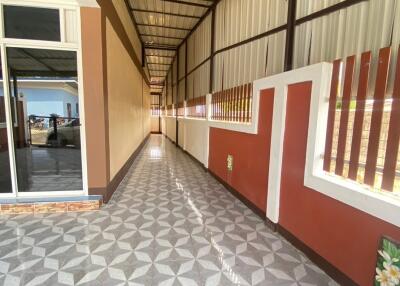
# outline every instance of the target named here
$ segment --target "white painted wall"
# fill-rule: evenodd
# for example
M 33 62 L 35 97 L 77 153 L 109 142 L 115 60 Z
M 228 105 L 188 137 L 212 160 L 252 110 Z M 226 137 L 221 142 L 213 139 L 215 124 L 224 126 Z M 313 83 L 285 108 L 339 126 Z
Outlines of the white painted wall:
M 185 125 L 183 120 L 180 120 L 183 118 L 178 118 L 178 144 L 182 149 L 184 146 L 184 141 L 185 141 L 184 136 L 185 132 L 184 134 L 184 127 Z
M 165 132 L 164 134 L 170 139 L 174 142 L 176 141 L 176 118 L 174 117 L 165 117 Z
M 152 116 L 151 119 L 151 132 L 158 132 L 160 131 L 159 124 L 160 126 L 159 121 L 159 117 L 156 117 Z
M 199 119 L 185 118 L 179 118 L 179 126 L 180 124 L 179 133 L 179 140 L 183 140 L 178 144 L 186 151 L 199 161 L 206 167 L 208 167 L 209 126 L 208 121 Z
M 164 116 L 162 116 L 161 119 L 161 126 L 160 130 L 161 128 L 161 133 L 165 135 L 166 135 L 166 121 Z

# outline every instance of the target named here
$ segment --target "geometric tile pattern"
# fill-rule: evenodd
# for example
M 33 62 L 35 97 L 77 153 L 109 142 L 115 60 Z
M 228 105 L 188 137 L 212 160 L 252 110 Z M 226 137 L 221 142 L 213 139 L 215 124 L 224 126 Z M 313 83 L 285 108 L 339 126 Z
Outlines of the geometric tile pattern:
M 300 285 L 338 285 L 283 238 L 269 229 L 262 220 L 238 200 L 188 156 L 160 135 L 152 135 L 148 143 L 138 156 L 130 170 L 109 203 L 96 212 L 66 213 L 5 216 L 0 216 L 0 285 L 170 285 L 275 285 L 279 286 Z

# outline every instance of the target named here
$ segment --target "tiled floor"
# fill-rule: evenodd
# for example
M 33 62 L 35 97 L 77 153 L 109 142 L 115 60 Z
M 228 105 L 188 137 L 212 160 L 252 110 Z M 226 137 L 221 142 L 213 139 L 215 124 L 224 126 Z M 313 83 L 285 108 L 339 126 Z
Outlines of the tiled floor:
M 257 216 L 229 193 L 194 161 L 161 136 L 153 135 L 110 202 L 99 211 L 90 213 L 69 213 L 46 215 L 0 217 L 0 285 L 185 285 L 319 285 L 336 285 L 333 281 L 292 246 L 278 235 L 271 232 Z

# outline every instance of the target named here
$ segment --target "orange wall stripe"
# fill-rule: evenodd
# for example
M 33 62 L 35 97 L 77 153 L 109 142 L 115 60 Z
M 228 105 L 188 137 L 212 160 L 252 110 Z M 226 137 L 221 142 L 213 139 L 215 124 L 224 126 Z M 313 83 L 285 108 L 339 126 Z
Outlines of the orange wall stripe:
M 335 118 L 336 104 L 338 89 L 341 60 L 335 60 L 333 64 L 333 70 L 331 84 L 331 89 L 329 101 L 328 121 L 325 148 L 323 170 L 329 172 L 330 168 L 332 151 L 333 131 Z
M 384 99 L 386 91 L 391 50 L 390 47 L 379 50 L 379 59 L 378 66 L 375 89 L 374 98 L 373 108 L 371 120 L 371 125 L 370 129 L 366 163 L 364 181 L 364 183 L 370 185 L 374 185 L 375 176 L 377 161 L 382 118 L 384 105 Z
M 366 99 L 368 87 L 369 74 L 370 70 L 371 58 L 371 52 L 365 52 L 361 55 L 360 72 L 358 87 L 356 108 L 355 115 L 350 156 L 349 171 L 348 177 L 353 180 L 357 180 L 357 175 L 359 163 L 360 150 L 361 144 L 362 132 Z
M 384 166 L 382 184 L 382 189 L 392 191 L 393 189 L 395 177 L 397 160 L 397 156 L 399 148 L 400 132 L 400 46 L 398 50 L 397 60 L 396 73 L 393 92 L 393 96 L 392 107 L 389 125 L 388 135 Z
M 346 66 L 344 84 L 342 103 L 340 123 L 337 153 L 335 172 L 337 175 L 341 176 L 343 175 L 344 161 L 346 145 L 347 134 L 348 130 L 349 112 L 351 96 L 354 71 L 355 59 L 354 55 L 346 58 Z

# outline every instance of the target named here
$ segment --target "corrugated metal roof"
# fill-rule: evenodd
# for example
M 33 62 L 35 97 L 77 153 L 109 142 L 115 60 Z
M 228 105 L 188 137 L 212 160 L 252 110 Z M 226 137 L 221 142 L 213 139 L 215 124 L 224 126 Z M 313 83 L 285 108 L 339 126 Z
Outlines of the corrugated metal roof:
M 8 65 L 11 70 L 19 76 L 25 76 L 29 77 L 34 76 L 50 76 L 54 77 L 61 76 L 70 76 L 75 77 L 77 76 L 76 53 L 71 51 L 37 49 L 21 48 L 7 48 Z
M 145 51 L 151 83 L 163 83 L 174 58 L 178 47 L 196 25 L 201 18 L 213 4 L 215 0 L 129 0 L 130 9 L 136 23 L 140 37 L 145 47 Z M 152 91 L 160 91 L 160 86 L 152 86 Z

